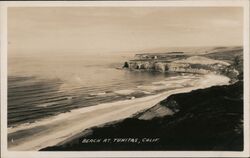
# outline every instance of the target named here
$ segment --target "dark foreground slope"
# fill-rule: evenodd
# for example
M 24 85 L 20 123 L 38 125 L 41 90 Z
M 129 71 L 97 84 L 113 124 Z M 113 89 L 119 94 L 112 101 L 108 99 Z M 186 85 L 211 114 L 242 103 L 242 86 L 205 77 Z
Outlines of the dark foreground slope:
M 197 90 L 187 93 L 172 95 L 160 103 L 160 106 L 164 106 L 174 111 L 178 111 L 174 115 L 161 117 L 156 117 L 150 120 L 145 120 L 139 119 L 142 113 L 130 118 L 101 127 L 96 127 L 84 132 L 85 133 L 60 145 L 43 149 L 44 150 L 54 150 L 76 151 L 83 150 L 87 151 L 100 150 L 179 150 L 230 151 L 243 151 L 243 81 L 239 81 L 234 84 L 227 86 L 217 86 L 205 89 Z M 122 142 L 118 142 L 118 138 L 127 138 Z M 109 141 L 105 141 L 108 137 Z M 143 114 L 147 113 L 146 110 Z

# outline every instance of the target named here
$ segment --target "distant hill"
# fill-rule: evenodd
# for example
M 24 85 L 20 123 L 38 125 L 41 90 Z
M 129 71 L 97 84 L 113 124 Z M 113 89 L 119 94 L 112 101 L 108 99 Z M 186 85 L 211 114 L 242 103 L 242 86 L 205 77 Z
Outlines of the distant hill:
M 241 47 L 235 47 L 231 48 L 224 48 L 214 49 L 206 54 L 205 54 L 202 56 L 208 57 L 212 59 L 225 61 L 231 63 L 233 63 L 236 57 L 241 59 L 243 62 L 243 48 Z
M 201 46 L 199 47 L 173 47 L 161 48 L 157 48 L 147 49 L 139 51 L 136 51 L 137 54 L 144 54 L 146 52 L 154 54 L 156 53 L 160 53 L 177 52 L 185 52 L 187 54 L 201 55 L 209 53 L 211 53 L 219 51 L 223 52 L 233 50 L 239 50 L 244 48 L 241 46 L 208 46 Z
M 223 61 L 217 60 L 212 59 L 200 56 L 192 56 L 190 57 L 185 59 L 174 61 L 174 63 L 181 63 L 196 64 L 220 64 L 228 66 L 231 64 L 228 63 Z

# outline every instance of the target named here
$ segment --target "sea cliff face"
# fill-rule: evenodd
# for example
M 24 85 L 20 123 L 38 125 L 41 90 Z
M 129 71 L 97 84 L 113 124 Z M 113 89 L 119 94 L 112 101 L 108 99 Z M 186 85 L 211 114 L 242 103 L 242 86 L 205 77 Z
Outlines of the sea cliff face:
M 199 56 L 186 56 L 182 55 L 181 58 L 175 57 L 177 56 L 172 57 L 172 54 L 170 54 L 168 59 L 168 55 L 164 55 L 164 57 L 160 57 L 163 56 L 162 54 L 154 57 L 152 57 L 149 59 L 144 57 L 144 53 L 139 59 L 138 54 L 134 57 L 138 59 L 127 61 L 129 62 L 125 62 L 124 67 L 130 70 L 145 71 L 169 72 L 191 73 L 207 74 L 209 73 L 222 74 L 227 73 L 234 77 L 238 75 L 238 73 L 234 68 L 230 66 L 232 64 L 226 63 L 228 62 L 212 59 L 207 57 Z

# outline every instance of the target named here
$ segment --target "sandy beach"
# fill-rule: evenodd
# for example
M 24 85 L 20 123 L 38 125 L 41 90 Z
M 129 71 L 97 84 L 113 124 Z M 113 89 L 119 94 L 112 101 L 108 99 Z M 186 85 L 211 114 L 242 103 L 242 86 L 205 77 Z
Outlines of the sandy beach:
M 99 105 L 73 110 L 71 112 L 60 114 L 56 116 L 31 124 L 22 125 L 17 127 L 8 129 L 8 149 L 13 151 L 17 150 L 28 151 L 38 150 L 50 146 L 55 145 L 81 132 L 86 129 L 91 127 L 101 125 L 110 122 L 126 118 L 140 111 L 150 108 L 155 105 L 162 100 L 173 94 L 180 93 L 189 92 L 193 90 L 198 89 L 210 87 L 216 85 L 225 85 L 229 84 L 230 79 L 224 76 L 212 74 L 207 74 L 202 77 L 191 87 L 185 87 L 172 90 L 155 95 L 153 95 L 141 98 L 136 98 L 131 100 L 127 100 L 110 103 L 99 104 Z

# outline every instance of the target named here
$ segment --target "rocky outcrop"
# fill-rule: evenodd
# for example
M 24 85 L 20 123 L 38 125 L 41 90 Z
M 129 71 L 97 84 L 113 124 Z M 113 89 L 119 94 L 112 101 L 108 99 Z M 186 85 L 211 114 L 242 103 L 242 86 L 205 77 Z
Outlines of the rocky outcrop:
M 159 67 L 160 65 L 156 63 L 158 62 L 151 61 L 135 60 L 131 60 L 133 61 L 129 61 L 128 68 L 131 70 L 137 70 L 135 69 L 142 70 L 153 70 L 157 71 L 161 69 Z M 162 62 L 161 66 L 163 64 Z
M 167 72 L 177 72 L 196 73 L 204 74 L 211 73 L 220 73 L 221 71 L 226 69 L 230 64 L 226 63 L 227 62 L 218 61 L 202 57 L 202 60 L 197 60 L 195 61 L 193 57 L 190 57 L 190 58 L 169 62 L 165 60 L 157 60 L 153 59 L 147 60 L 129 60 L 131 61 L 125 63 L 124 66 L 125 67 L 131 70 L 144 70 L 148 71 Z
M 163 62 L 156 62 L 154 68 L 155 66 L 155 70 L 160 72 L 164 72 L 168 71 L 169 67 L 168 69 L 168 64 Z
M 134 60 L 127 61 L 124 65 L 124 67 L 130 70 L 143 71 L 171 72 L 192 73 L 196 73 L 203 74 L 212 73 L 221 74 L 227 76 L 231 79 L 232 83 L 237 82 L 235 81 L 243 79 L 243 47 L 231 47 L 227 48 L 222 47 L 220 48 L 215 48 L 214 51 L 203 53 L 199 55 L 195 55 L 190 53 L 180 52 L 156 53 L 136 54 Z

